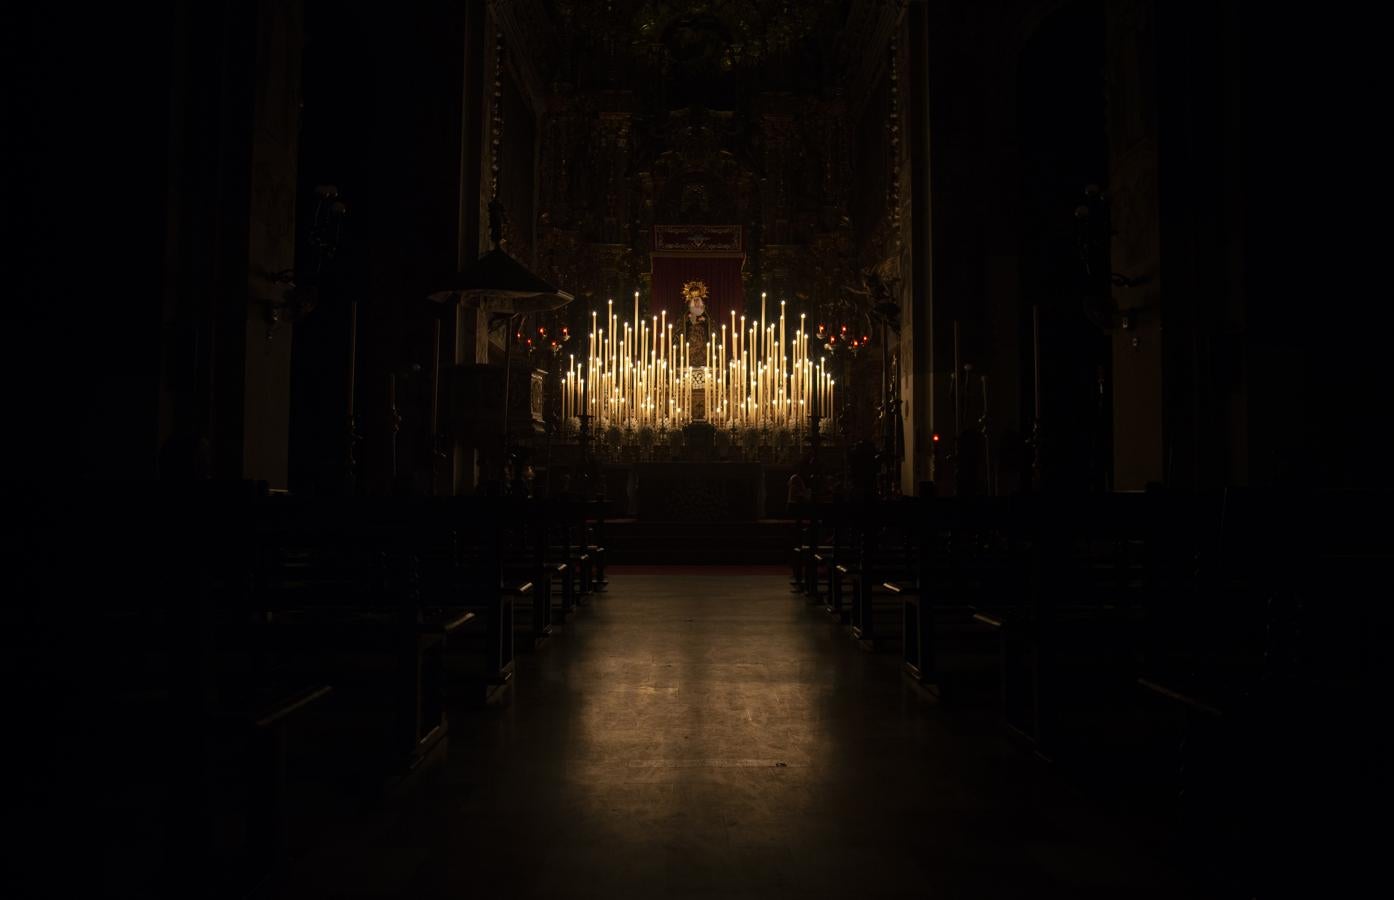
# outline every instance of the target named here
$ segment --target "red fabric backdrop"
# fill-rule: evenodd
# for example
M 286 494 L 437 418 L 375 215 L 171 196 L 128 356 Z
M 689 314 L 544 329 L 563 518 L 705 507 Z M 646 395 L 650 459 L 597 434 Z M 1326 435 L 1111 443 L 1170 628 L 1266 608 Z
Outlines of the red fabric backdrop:
M 706 283 L 709 289 L 707 303 L 708 315 L 714 335 L 719 336 L 722 323 L 729 325 L 731 310 L 735 310 L 738 319 L 745 312 L 745 303 L 741 274 L 743 258 L 730 256 L 716 257 L 684 256 L 655 256 L 652 260 L 652 275 L 653 295 L 650 302 L 650 315 L 658 315 L 666 309 L 669 322 L 679 322 L 686 311 L 681 288 L 686 281 L 700 280 Z

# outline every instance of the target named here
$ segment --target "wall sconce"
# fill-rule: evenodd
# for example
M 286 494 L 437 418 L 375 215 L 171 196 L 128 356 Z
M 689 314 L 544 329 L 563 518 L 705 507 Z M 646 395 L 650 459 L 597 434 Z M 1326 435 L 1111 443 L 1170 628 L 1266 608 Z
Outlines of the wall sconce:
M 1082 271 L 1082 290 L 1086 315 L 1104 331 L 1123 330 L 1131 333 L 1131 346 L 1137 350 L 1141 343 L 1136 330 L 1150 313 L 1150 305 L 1141 293 L 1128 290 L 1150 283 L 1150 276 L 1131 277 L 1111 270 L 1111 240 L 1115 233 L 1111 225 L 1111 214 L 1107 195 L 1096 185 L 1090 184 L 1084 190 L 1084 202 L 1074 209 L 1077 232 L 1079 259 Z M 1114 292 L 1115 287 L 1124 289 L 1121 295 Z
M 282 322 L 294 323 L 313 311 L 318 301 L 319 288 L 325 273 L 332 264 L 340 245 L 347 209 L 334 185 L 320 185 L 315 189 L 316 203 L 308 235 L 308 242 L 312 259 L 308 269 L 300 273 L 293 269 L 272 273 L 267 276 L 273 287 L 266 298 L 267 340 L 273 339 L 275 328 Z

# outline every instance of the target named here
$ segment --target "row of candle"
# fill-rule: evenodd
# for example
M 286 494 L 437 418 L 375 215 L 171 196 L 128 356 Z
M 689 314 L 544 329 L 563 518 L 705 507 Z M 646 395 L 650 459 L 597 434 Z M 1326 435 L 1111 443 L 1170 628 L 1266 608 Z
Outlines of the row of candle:
M 719 337 L 713 332 L 696 359 L 697 352 L 667 320 L 666 311 L 647 322 L 639 320 L 639 294 L 635 293 L 634 322 L 617 320 L 612 299 L 603 324 L 593 310 L 587 357 L 579 363 L 571 355 L 562 382 L 563 416 L 569 419 L 588 412 L 594 427 L 682 426 L 694 420 L 694 396 L 701 390 L 706 420 L 721 427 L 752 428 L 802 428 L 813 413 L 828 419 L 832 416 L 835 382 L 821 358 L 815 362 L 808 354 L 804 315 L 786 349 L 786 319 L 782 300 L 777 322 L 766 321 L 766 294 L 762 294 L 760 320 L 749 322 L 732 312 L 730 327 L 722 323 Z

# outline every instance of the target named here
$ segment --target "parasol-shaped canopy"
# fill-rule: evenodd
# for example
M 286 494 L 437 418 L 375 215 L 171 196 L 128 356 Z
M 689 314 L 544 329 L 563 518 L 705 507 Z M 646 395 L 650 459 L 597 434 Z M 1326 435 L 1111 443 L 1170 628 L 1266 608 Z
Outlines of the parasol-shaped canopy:
M 548 311 L 561 307 L 574 299 L 573 295 L 558 289 L 530 271 L 500 247 L 502 207 L 496 200 L 490 203 L 491 232 L 494 246 L 466 269 L 456 274 L 446 288 L 429 294 L 431 300 L 443 303 L 459 298 L 489 313 L 516 315 Z
M 488 312 L 513 315 L 549 311 L 564 305 L 574 299 L 572 295 L 556 288 L 531 272 L 500 248 L 496 247 L 482 256 L 466 270 L 457 274 L 447 288 L 429 294 L 430 299 L 444 303 L 459 297 Z
M 572 301 L 574 296 L 558 289 L 533 273 L 503 250 L 500 245 L 504 214 L 502 204 L 495 198 L 489 204 L 491 238 L 494 246 L 465 270 L 456 274 L 447 288 L 428 295 L 429 299 L 441 303 L 451 302 L 457 298 L 492 315 L 507 316 L 511 324 L 514 316 L 554 310 Z M 510 399 L 512 340 L 510 335 L 505 338 L 504 389 L 501 429 L 501 437 L 507 443 Z

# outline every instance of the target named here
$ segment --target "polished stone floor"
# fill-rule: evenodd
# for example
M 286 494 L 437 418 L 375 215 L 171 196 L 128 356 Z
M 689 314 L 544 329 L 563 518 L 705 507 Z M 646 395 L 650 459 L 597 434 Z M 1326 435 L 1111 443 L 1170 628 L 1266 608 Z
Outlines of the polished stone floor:
M 1006 741 L 990 712 L 936 707 L 903 685 L 893 654 L 865 652 L 788 589 L 787 574 L 774 570 L 615 570 L 609 592 L 598 597 L 537 653 L 521 656 L 511 705 L 454 719 L 448 757 L 414 803 L 393 817 L 341 823 L 346 836 L 328 842 L 295 872 L 286 897 L 1025 897 L 1116 898 L 1197 896 L 1165 863 L 1142 829 L 1069 787 L 1056 772 Z

